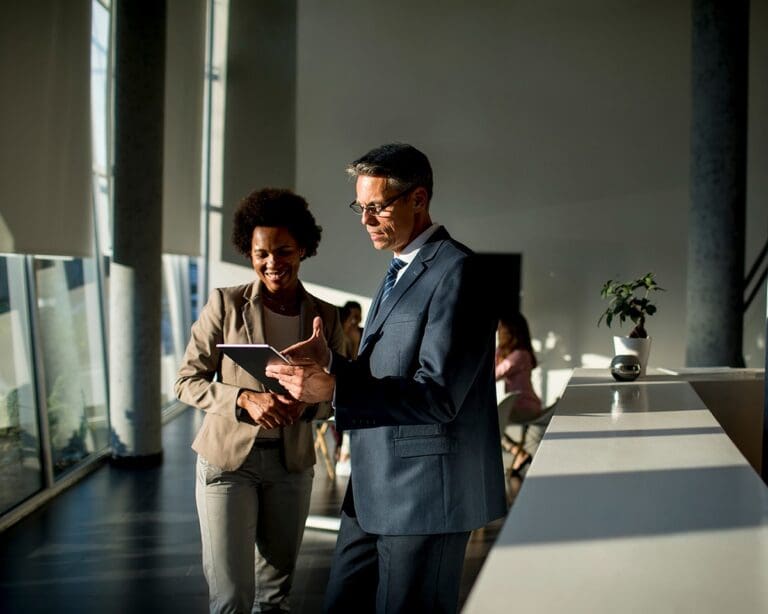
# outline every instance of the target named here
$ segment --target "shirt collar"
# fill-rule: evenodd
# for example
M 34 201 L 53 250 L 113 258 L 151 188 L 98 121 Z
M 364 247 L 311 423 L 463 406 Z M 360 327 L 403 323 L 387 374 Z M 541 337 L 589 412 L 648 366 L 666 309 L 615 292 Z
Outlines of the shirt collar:
M 401 253 L 396 256 L 399 259 L 409 264 L 415 259 L 420 249 L 441 225 L 434 223 L 426 229 L 405 247 Z

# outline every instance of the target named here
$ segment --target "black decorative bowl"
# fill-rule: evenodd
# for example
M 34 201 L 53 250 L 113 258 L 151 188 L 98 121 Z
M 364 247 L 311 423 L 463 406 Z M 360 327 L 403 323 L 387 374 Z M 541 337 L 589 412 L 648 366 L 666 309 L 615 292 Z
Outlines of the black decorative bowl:
M 633 381 L 641 374 L 641 366 L 638 357 L 634 355 L 616 355 L 610 363 L 610 371 L 615 380 L 620 381 Z

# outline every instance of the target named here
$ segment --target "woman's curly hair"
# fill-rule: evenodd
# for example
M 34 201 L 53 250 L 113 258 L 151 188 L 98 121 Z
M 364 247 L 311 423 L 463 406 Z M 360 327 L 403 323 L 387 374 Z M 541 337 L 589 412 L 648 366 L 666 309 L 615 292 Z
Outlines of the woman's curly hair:
M 286 228 L 304 251 L 303 259 L 316 255 L 323 228 L 315 223 L 315 219 L 309 210 L 309 205 L 304 198 L 287 189 L 265 188 L 252 192 L 240 201 L 234 215 L 232 241 L 237 250 L 247 258 L 250 258 L 253 232 L 257 226 Z

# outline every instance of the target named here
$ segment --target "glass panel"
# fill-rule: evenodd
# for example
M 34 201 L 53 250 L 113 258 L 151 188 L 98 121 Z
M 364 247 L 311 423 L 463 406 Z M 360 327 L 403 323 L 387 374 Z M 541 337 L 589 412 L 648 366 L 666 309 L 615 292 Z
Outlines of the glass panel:
M 106 375 L 105 370 L 94 259 L 69 259 L 35 258 L 34 265 L 38 302 L 38 314 L 42 360 L 44 372 L 54 476 L 58 476 L 90 454 L 106 447 L 108 442 Z
M 213 35 L 210 64 L 208 73 L 209 93 L 208 108 L 209 120 L 205 143 L 208 173 L 207 191 L 208 197 L 208 205 L 221 205 L 223 198 L 224 134 L 225 132 L 226 82 L 229 12 L 229 0 L 213 0 L 212 9 L 212 23 L 208 26 L 213 28 Z
M 166 254 L 162 256 L 163 266 L 163 287 L 161 307 L 161 405 L 165 406 L 175 401 L 174 386 L 178 368 L 184 352 L 191 325 L 190 290 L 190 258 L 185 256 L 171 255 Z
M 189 305 L 191 318 L 188 324 L 189 326 L 198 319 L 201 297 L 199 295 L 200 290 L 198 280 L 199 271 L 198 260 L 195 258 L 189 258 L 189 267 L 188 271 L 189 277 L 190 303 Z M 182 348 L 183 353 L 184 348 Z
M 102 254 L 111 255 L 112 251 L 111 228 L 112 220 L 108 178 L 94 172 L 93 179 L 93 188 L 94 210 L 96 229 L 100 250 Z
M 107 97 L 108 65 L 109 25 L 109 11 L 97 2 L 92 2 L 91 58 L 91 111 L 94 144 L 93 151 L 93 167 L 105 173 L 108 165 L 107 152 Z
M 44 487 L 37 413 L 37 404 L 33 376 L 29 332 L 28 306 L 24 281 L 24 258 L 19 256 L 0 256 L 0 347 L 4 348 L 0 355 L 0 513 L 4 512 Z
M 93 189 L 98 243 L 103 253 L 111 254 L 111 214 L 108 176 L 110 172 L 109 137 L 109 86 L 110 82 L 109 65 L 110 23 L 109 10 L 95 0 L 92 4 L 91 63 L 91 113 L 93 144 Z
M 174 340 L 170 302 L 172 297 L 170 292 L 173 286 L 172 269 L 169 265 L 168 256 L 163 256 L 163 268 L 161 312 L 161 407 L 171 404 L 175 399 L 173 387 L 177 366 L 176 357 L 174 349 Z

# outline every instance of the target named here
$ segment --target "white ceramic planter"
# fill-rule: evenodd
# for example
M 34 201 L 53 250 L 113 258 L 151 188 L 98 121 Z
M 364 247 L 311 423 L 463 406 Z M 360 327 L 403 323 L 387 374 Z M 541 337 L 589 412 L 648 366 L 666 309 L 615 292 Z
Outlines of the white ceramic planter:
M 645 375 L 651 346 L 651 338 L 632 338 L 625 336 L 614 336 L 614 349 L 615 355 L 633 355 L 637 356 L 641 366 L 641 377 Z

